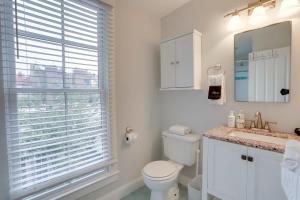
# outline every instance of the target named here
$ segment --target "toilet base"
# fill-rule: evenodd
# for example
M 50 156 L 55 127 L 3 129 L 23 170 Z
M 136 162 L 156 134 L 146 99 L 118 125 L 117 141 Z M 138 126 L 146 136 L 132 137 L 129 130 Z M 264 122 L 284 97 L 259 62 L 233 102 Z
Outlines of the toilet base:
M 159 191 L 151 191 L 151 195 L 150 200 L 168 200 L 168 194 L 167 192 Z
M 179 191 L 178 184 L 175 185 L 168 190 L 166 191 L 151 191 L 151 195 L 150 200 L 178 200 L 179 198 Z

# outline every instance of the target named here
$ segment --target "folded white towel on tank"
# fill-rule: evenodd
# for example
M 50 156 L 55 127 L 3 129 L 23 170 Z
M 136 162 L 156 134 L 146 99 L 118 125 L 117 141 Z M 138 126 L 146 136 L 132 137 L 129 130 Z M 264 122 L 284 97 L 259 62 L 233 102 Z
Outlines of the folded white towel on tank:
M 178 135 L 186 135 L 191 133 L 192 131 L 192 129 L 188 127 L 180 125 L 174 125 L 170 127 L 169 130 L 171 132 Z

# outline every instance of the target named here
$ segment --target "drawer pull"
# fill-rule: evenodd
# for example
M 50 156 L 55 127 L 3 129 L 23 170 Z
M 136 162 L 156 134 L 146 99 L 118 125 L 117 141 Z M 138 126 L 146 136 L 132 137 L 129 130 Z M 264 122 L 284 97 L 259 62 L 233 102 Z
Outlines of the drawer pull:
M 247 160 L 250 162 L 253 162 L 253 157 L 249 156 L 248 156 Z
M 241 155 L 241 159 L 244 160 L 248 159 L 247 158 L 247 156 L 245 155 Z

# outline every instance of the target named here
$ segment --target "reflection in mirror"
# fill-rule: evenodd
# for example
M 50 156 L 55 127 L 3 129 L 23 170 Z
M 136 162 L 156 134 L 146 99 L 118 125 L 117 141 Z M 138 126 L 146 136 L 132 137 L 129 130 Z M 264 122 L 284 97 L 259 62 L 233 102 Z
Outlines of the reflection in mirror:
M 235 100 L 241 102 L 289 102 L 290 85 L 291 51 L 291 22 L 281 22 L 283 23 L 276 24 L 266 27 L 237 34 L 234 38 L 235 58 Z

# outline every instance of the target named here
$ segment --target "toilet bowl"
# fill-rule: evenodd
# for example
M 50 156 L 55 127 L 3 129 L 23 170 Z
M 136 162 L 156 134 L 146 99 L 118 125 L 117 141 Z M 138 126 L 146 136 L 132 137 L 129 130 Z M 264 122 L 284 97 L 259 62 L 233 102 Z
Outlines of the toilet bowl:
M 151 196 L 150 200 L 166 200 L 177 199 L 179 195 L 178 192 L 174 192 L 174 191 L 178 191 L 178 186 L 177 181 L 179 172 L 180 172 L 183 167 L 184 166 L 171 161 L 155 161 L 148 164 L 144 167 L 142 172 L 144 180 L 145 185 L 151 190 Z

